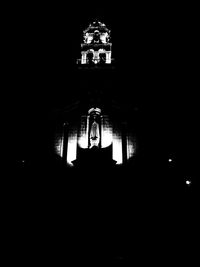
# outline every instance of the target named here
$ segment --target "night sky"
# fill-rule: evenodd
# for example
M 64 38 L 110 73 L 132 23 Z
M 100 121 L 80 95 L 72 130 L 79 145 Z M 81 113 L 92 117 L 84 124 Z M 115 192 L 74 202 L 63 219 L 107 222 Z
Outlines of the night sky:
M 20 232 L 13 227 L 12 222 L 19 217 L 19 221 L 16 225 L 23 233 L 24 244 L 26 244 L 26 232 L 34 239 L 34 235 L 40 239 L 41 235 L 40 222 L 36 228 L 37 220 L 44 219 L 43 226 L 46 232 L 45 240 L 48 244 L 51 222 L 58 226 L 60 236 L 66 235 L 66 220 L 63 213 L 67 201 L 74 204 L 70 208 L 71 219 L 79 222 L 78 213 L 74 216 L 76 209 L 79 205 L 78 198 L 73 197 L 79 195 L 75 185 L 72 191 L 70 187 L 63 186 L 59 179 L 42 183 L 39 179 L 40 171 L 33 171 L 34 163 L 44 159 L 47 154 L 49 133 L 51 129 L 51 115 L 53 111 L 66 106 L 78 98 L 82 93 L 81 81 L 77 78 L 76 61 L 80 56 L 80 47 L 82 31 L 96 18 L 105 23 L 111 31 L 113 47 L 113 54 L 116 66 L 114 73 L 116 79 L 113 80 L 113 99 L 117 99 L 123 105 L 129 105 L 138 110 L 140 120 L 141 132 L 150 162 L 154 164 L 154 171 L 158 163 L 158 177 L 173 173 L 165 183 L 166 187 L 165 193 L 166 199 L 160 194 L 165 203 L 161 220 L 168 222 L 162 224 L 172 230 L 171 237 L 165 230 L 165 237 L 169 239 L 178 233 L 185 240 L 186 234 L 191 243 L 190 232 L 184 233 L 188 223 L 190 231 L 196 221 L 191 220 L 196 216 L 195 200 L 186 205 L 192 191 L 186 189 L 193 188 L 197 191 L 199 171 L 199 128 L 198 65 L 197 52 L 199 48 L 197 41 L 199 29 L 197 31 L 197 7 L 182 3 L 178 4 L 170 3 L 155 4 L 133 3 L 129 6 L 118 4 L 108 6 L 106 2 L 100 2 L 92 5 L 85 2 L 81 4 L 75 3 L 70 5 L 52 4 L 38 4 L 34 3 L 22 4 L 17 3 L 5 6 L 3 10 L 4 18 L 3 26 L 5 33 L 5 63 L 3 73 L 5 81 L 1 89 L 5 106 L 3 116 L 5 120 L 6 138 L 2 141 L 6 145 L 8 169 L 12 169 L 13 163 L 18 166 L 20 179 L 16 180 L 16 175 L 12 176 L 12 191 L 8 185 L 8 204 L 10 232 L 11 238 L 16 235 L 16 240 L 21 239 Z M 132 229 L 130 217 L 136 212 L 136 219 L 141 217 L 135 224 L 145 237 L 145 231 L 154 240 L 154 234 L 151 230 L 151 222 L 144 231 L 143 226 L 151 216 L 151 210 L 154 209 L 153 229 L 159 234 L 160 206 L 156 197 L 149 202 L 153 192 L 159 195 L 159 184 L 155 187 L 151 185 L 152 191 L 146 187 L 149 196 L 142 200 L 143 188 L 137 193 L 137 187 L 126 187 L 126 180 L 124 186 L 124 197 L 134 197 L 133 190 L 136 194 L 134 206 L 137 201 L 141 201 L 136 211 L 132 209 L 132 202 L 125 210 L 121 207 L 122 216 L 116 207 L 116 218 L 127 216 L 129 223 L 128 229 Z M 26 170 L 21 172 L 25 164 L 30 161 L 30 180 L 26 179 Z M 147 175 L 146 180 L 150 186 L 150 179 L 154 174 L 145 169 Z M 182 211 L 181 219 L 177 219 L 178 215 L 177 210 L 181 205 Z M 50 241 L 48 247 L 53 250 L 56 242 L 50 247 L 54 241 Z M 192 182 L 191 186 L 183 182 L 187 179 Z M 183 217 L 186 223 L 181 228 Z M 172 191 L 176 197 L 171 198 Z M 25 174 L 23 182 L 21 174 Z M 177 244 L 181 243 L 177 236 Z M 176 244 L 172 244 L 176 252 Z M 89 188 L 85 187 L 90 196 Z M 125 193 L 127 188 L 130 194 Z M 46 173 L 42 172 L 44 179 Z M 23 199 L 28 199 L 27 204 Z M 151 204 L 156 204 L 152 209 Z M 184 198 L 178 198 L 184 194 Z M 80 193 L 82 188 L 79 184 Z M 177 201 L 174 205 L 173 199 Z M 126 229 L 126 220 L 124 224 Z

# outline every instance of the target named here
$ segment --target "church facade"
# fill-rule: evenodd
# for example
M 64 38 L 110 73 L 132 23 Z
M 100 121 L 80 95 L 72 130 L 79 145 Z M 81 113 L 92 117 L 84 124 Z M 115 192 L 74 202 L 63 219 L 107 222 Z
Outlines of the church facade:
M 54 152 L 67 167 L 75 168 L 80 166 L 84 166 L 100 164 L 112 166 L 123 166 L 136 156 L 137 148 L 137 131 L 133 126 L 133 113 L 129 114 L 130 112 L 127 107 L 122 106 L 114 99 L 114 95 L 108 93 L 108 88 L 105 87 L 105 83 L 99 83 L 97 86 L 91 85 L 83 89 L 82 95 L 77 96 L 77 101 L 59 112 L 55 121 Z M 81 45 L 81 58 L 77 60 L 77 79 L 81 74 L 85 81 L 95 76 L 94 80 L 106 80 L 114 66 L 113 61 L 112 54 L 111 31 L 107 28 L 105 24 L 95 20 L 87 29 L 83 31 L 83 42 Z M 115 76 L 111 76 L 111 88 L 112 86 L 112 80 Z M 89 94 L 89 98 L 84 96 Z M 104 71 L 105 66 L 106 74 Z

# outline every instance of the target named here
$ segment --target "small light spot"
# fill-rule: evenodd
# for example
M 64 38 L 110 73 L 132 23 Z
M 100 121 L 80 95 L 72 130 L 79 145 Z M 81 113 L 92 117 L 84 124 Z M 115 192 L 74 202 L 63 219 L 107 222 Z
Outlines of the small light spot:
M 191 180 L 186 180 L 186 183 L 188 186 L 191 185 Z
M 168 162 L 172 162 L 172 159 L 170 158 L 169 157 Z

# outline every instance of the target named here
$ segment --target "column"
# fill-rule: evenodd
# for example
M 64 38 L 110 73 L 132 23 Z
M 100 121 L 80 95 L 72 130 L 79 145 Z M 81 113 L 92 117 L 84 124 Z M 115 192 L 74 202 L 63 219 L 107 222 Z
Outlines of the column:
M 110 64 L 111 62 L 111 51 L 106 51 L 106 64 Z
M 87 56 L 86 58 L 87 53 L 84 51 L 81 52 L 82 55 L 81 60 L 81 64 L 86 64 L 87 58 L 86 60 Z

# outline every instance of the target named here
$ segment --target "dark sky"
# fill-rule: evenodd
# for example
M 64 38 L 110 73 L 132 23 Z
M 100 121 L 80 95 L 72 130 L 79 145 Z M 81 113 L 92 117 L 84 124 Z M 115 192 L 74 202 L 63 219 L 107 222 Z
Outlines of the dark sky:
M 106 3 L 101 6 L 85 4 L 72 6 L 32 4 L 23 5 L 18 3 L 5 8 L 5 13 L 6 51 L 6 84 L 4 89 L 9 111 L 9 115 L 12 119 L 14 128 L 18 129 L 14 139 L 18 144 L 16 149 L 18 154 L 22 143 L 29 144 L 30 139 L 41 132 L 45 131 L 49 111 L 71 101 L 76 94 L 74 64 L 76 60 L 80 55 L 80 44 L 82 31 L 93 19 L 98 18 L 112 30 L 113 54 L 118 65 L 117 75 L 120 83 L 116 83 L 116 94 L 122 94 L 124 99 L 128 101 L 133 94 L 138 93 L 138 105 L 142 106 L 146 113 L 156 117 L 156 122 L 163 121 L 164 117 L 171 127 L 169 131 L 177 135 L 183 134 L 184 138 L 180 137 L 181 141 L 188 143 L 184 140 L 192 140 L 193 135 L 196 131 L 198 109 L 196 76 L 197 76 L 196 60 L 197 52 L 197 21 L 196 8 L 192 6 L 169 4 L 156 5 L 134 4 L 130 6 L 114 5 L 108 7 Z M 158 120 L 161 113 L 163 117 Z

